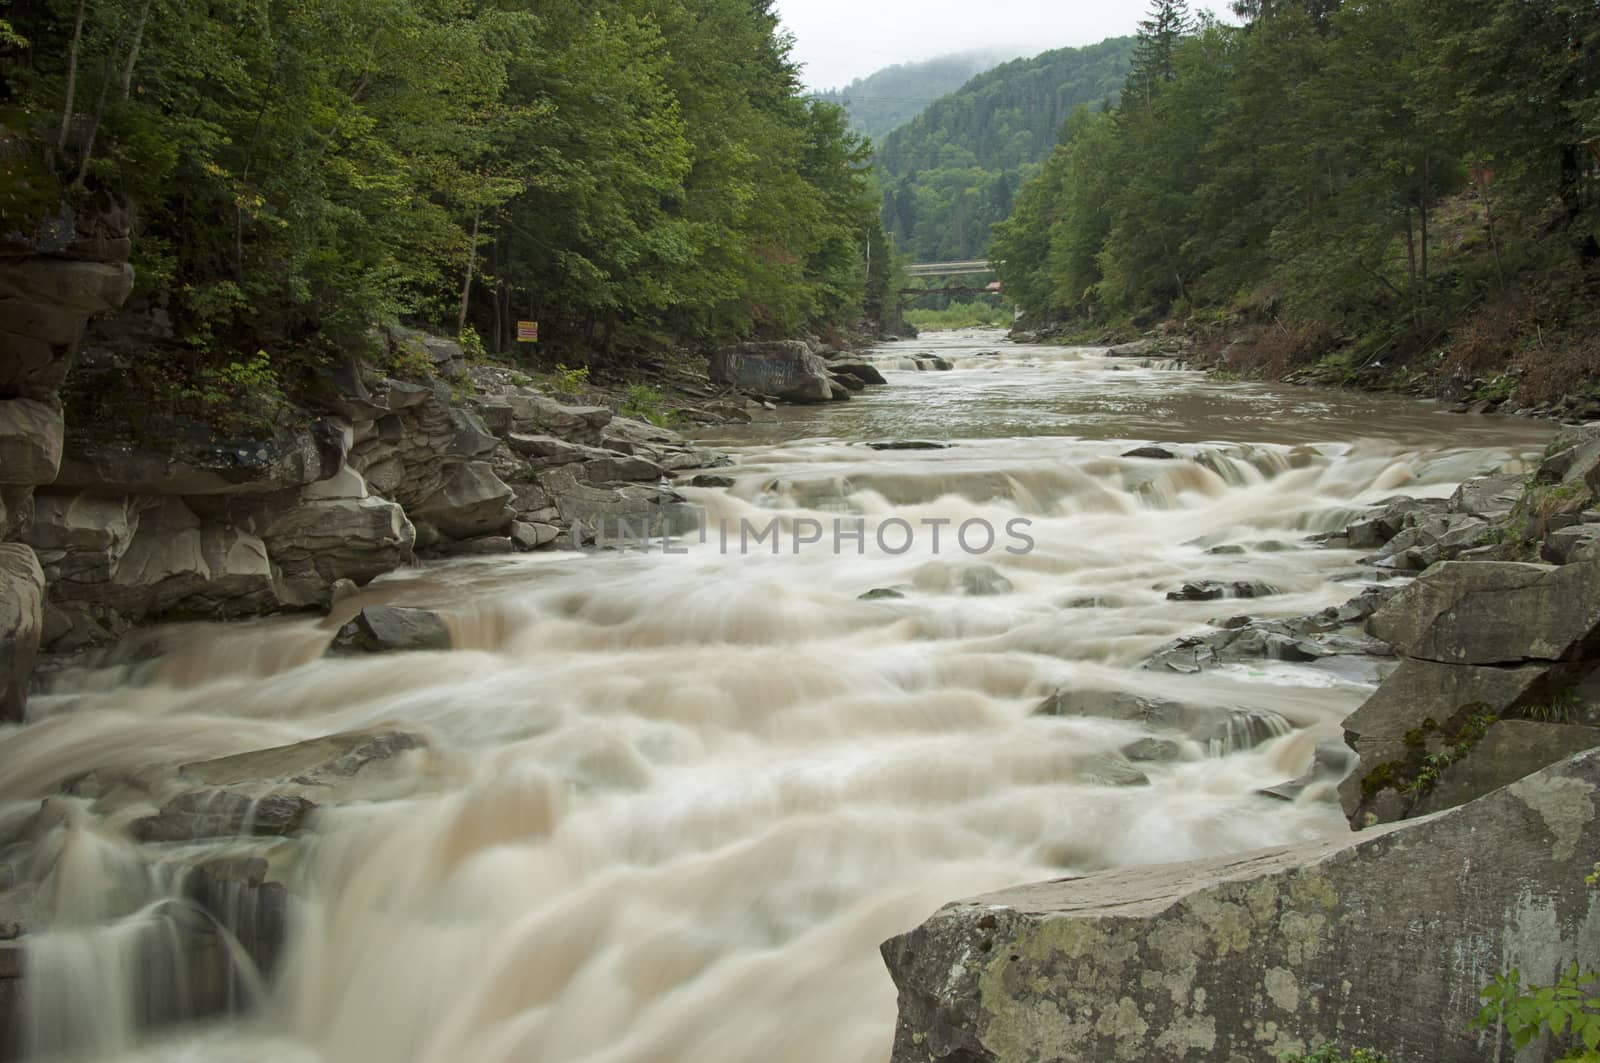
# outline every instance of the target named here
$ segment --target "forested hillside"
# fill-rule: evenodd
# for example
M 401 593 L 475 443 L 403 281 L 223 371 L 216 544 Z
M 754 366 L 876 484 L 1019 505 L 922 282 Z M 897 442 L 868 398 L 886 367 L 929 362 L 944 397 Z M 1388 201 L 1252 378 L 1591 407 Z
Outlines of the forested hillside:
M 201 5 L 168 0 L 44 0 L 10 7 L 0 41 L 0 126 L 8 171 L 0 190 L 5 230 L 31 232 L 69 200 L 85 205 L 107 198 L 136 206 L 134 311 L 158 312 L 176 365 L 226 364 L 264 348 L 277 368 L 359 346 L 374 323 L 398 318 L 451 331 L 470 326 L 490 348 L 507 349 L 516 319 L 537 320 L 543 349 L 581 358 L 769 335 L 851 320 L 861 310 L 864 250 L 878 226 L 862 140 L 848 131 L 839 107 L 804 100 L 771 4 L 762 0 L 603 0 L 585 4 L 528 0 L 473 4 L 394 0 L 229 0 Z
M 847 86 L 813 94 L 815 98 L 843 106 L 849 115 L 851 129 L 876 140 L 909 121 L 929 105 L 957 89 L 974 76 L 995 66 L 1004 56 L 991 52 L 970 52 L 939 57 L 922 62 L 894 65 L 853 81 Z
M 875 155 L 884 197 L 883 219 L 902 252 L 917 261 L 981 258 L 987 246 L 991 225 L 1009 216 L 1015 191 L 1050 153 L 1062 124 L 1078 105 L 1109 105 L 1123 85 L 1134 41 L 1120 37 L 1087 48 L 1061 49 L 1009 62 L 976 77 L 952 95 L 929 106 L 921 115 L 884 138 Z
M 1264 0 L 1238 5 L 1242 27 L 1194 20 L 1180 1 L 1160 0 L 1147 20 L 1119 110 L 1080 109 L 1042 172 L 1019 193 L 1014 216 L 996 230 L 992 250 L 1010 296 L 1029 314 L 1101 323 L 1175 318 L 1225 327 L 1232 369 L 1275 374 L 1321 359 L 1318 376 L 1399 384 L 1436 377 L 1445 390 L 1544 403 L 1600 379 L 1595 292 L 1600 206 L 1600 8 L 1593 0 L 1367 0 L 1363 2 Z

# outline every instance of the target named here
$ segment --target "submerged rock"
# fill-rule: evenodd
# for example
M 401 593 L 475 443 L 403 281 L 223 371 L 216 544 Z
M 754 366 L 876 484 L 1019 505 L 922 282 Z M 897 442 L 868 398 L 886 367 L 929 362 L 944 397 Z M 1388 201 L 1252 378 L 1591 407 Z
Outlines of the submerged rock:
M 129 827 L 132 835 L 141 842 L 168 843 L 243 836 L 284 836 L 304 831 L 317 805 L 303 797 L 284 794 L 270 794 L 257 798 L 226 790 L 208 790 L 183 794 L 165 803 L 157 814 L 137 820 Z
M 1270 1060 L 1330 1043 L 1364 1046 L 1400 1062 L 1476 1063 L 1497 1054 L 1494 1037 L 1467 1025 L 1480 1008 L 1478 992 L 1496 972 L 1516 965 L 1527 982 L 1548 984 L 1565 964 L 1600 955 L 1600 928 L 1584 878 L 1600 848 L 1600 751 L 1590 751 L 1441 816 L 1305 845 L 1182 864 L 1135 868 L 1024 886 L 948 905 L 915 930 L 883 943 L 882 954 L 900 994 L 892 1063 L 1102 1063 L 1109 1060 Z

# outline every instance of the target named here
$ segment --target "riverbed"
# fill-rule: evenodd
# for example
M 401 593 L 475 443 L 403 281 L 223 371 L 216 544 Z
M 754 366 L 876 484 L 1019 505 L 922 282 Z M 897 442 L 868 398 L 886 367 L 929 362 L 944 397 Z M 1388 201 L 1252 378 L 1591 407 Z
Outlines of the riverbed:
M 1348 829 L 1326 786 L 1284 802 L 1260 791 L 1301 774 L 1377 679 L 1366 665 L 1258 661 L 1183 675 L 1140 667 L 1171 639 L 1229 615 L 1300 616 L 1393 578 L 1311 538 L 1342 529 L 1363 506 L 1393 495 L 1446 496 L 1470 476 L 1523 471 L 1554 432 L 1542 422 L 1458 415 L 1408 399 L 1233 382 L 1084 349 L 1009 345 L 998 332 L 960 332 L 887 345 L 870 356 L 890 382 L 837 405 L 784 408 L 755 424 L 705 430 L 701 440 L 736 457 L 726 486 L 682 488 L 708 530 L 647 551 L 544 554 L 453 562 L 382 578 L 335 617 L 189 627 L 160 659 L 57 678 L 27 727 L 0 732 L 0 812 L 15 822 L 66 779 L 91 770 L 131 773 L 365 728 L 404 729 L 428 740 L 384 793 L 320 814 L 308 840 L 235 843 L 227 851 L 264 855 L 300 901 L 282 971 L 249 1017 L 146 1040 L 119 1004 L 139 982 L 114 928 L 160 897 L 120 819 L 63 797 L 55 864 L 40 873 L 47 920 L 26 1008 L 38 1053 L 65 1043 L 71 1059 L 191 1060 L 883 1063 L 889 1056 L 896 1000 L 876 947 L 954 898 L 1028 881 L 1310 840 Z M 1180 700 L 1274 723 L 1245 742 L 1172 739 L 1167 756 L 1133 763 L 1124 751 L 1148 733 L 1126 720 L 1035 713 L 1060 689 Z M 451 620 L 455 650 L 354 659 L 321 656 L 340 618 L 374 600 L 438 609 Z M 1168 594 L 1195 580 L 1266 586 L 1274 593 L 1247 601 L 1169 601 Z M 917 370 L 914 355 L 943 357 L 950 371 Z M 1123 456 L 1154 443 L 1171 456 Z

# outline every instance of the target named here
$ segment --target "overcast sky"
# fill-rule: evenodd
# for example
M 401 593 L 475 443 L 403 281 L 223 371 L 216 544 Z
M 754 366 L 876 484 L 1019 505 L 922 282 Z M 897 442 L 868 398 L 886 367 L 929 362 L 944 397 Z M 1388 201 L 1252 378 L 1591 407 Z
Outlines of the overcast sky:
M 1150 6 L 1150 0 L 778 0 L 777 7 L 796 39 L 794 58 L 804 64 L 803 79 L 813 89 L 839 87 L 886 66 L 969 50 L 1004 49 L 1020 57 L 1063 46 L 1091 44 L 1109 37 L 1132 33 Z M 1208 6 L 1227 8 L 1220 0 Z

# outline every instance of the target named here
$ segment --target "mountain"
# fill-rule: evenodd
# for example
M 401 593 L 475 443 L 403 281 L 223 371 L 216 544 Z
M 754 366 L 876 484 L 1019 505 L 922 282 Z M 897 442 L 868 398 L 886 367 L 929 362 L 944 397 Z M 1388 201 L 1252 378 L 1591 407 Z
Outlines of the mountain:
M 921 62 L 894 65 L 853 81 L 846 87 L 815 93 L 813 97 L 842 105 L 849 115 L 852 129 L 876 140 L 913 118 L 930 104 L 959 88 L 974 76 L 1013 56 L 1015 52 L 975 51 L 943 56 Z
M 1059 128 L 1076 107 L 1113 104 L 1129 71 L 1135 38 L 1124 36 L 1086 47 L 1057 49 L 1031 58 L 1011 61 L 978 75 L 882 139 L 874 158 L 884 195 L 884 222 L 901 252 L 918 262 L 983 258 L 991 225 L 1008 217 L 1017 187 L 1037 170 L 1057 141 Z

